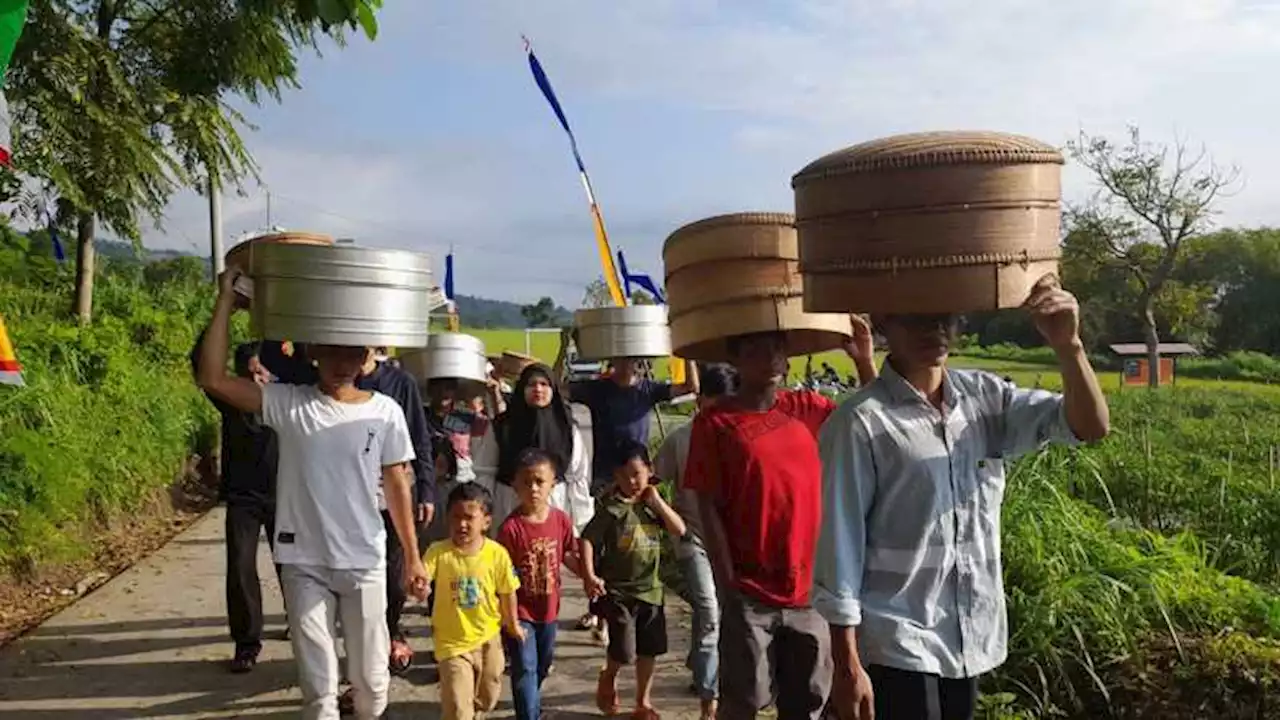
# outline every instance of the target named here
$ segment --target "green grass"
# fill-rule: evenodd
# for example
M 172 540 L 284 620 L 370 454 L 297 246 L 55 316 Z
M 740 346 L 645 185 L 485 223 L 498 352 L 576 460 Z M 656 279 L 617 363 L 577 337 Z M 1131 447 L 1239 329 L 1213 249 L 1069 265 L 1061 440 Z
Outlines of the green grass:
M 22 262 L 24 248 L 11 237 L 0 237 L 0 308 L 23 368 L 26 387 L 0 386 L 0 570 L 26 575 L 42 564 L 78 559 L 90 550 L 94 533 L 114 518 L 131 513 L 176 481 L 195 447 L 209 447 L 215 432 L 216 415 L 193 383 L 187 357 L 198 327 L 206 321 L 212 301 L 207 282 L 201 282 L 199 261 L 116 268 L 97 277 L 94 324 L 82 328 L 68 317 L 70 270 L 36 258 Z
M 1033 384 L 1037 376 L 1041 376 L 1045 387 L 1060 387 L 1060 376 L 1049 366 L 1022 362 L 964 357 L 957 357 L 954 363 L 956 367 L 980 368 L 1011 375 L 1018 381 Z M 464 329 L 463 332 L 474 335 L 486 343 L 486 351 L 491 355 L 505 351 L 526 352 L 526 336 L 523 330 L 499 329 Z M 559 350 L 559 336 L 555 333 L 538 332 L 530 334 L 528 346 L 532 355 L 549 364 L 553 362 Z M 830 363 L 843 377 L 853 373 L 853 364 L 846 354 L 838 350 L 812 356 L 814 369 L 820 369 L 823 362 Z M 797 380 L 803 376 L 806 358 L 800 357 L 791 359 L 790 379 Z M 667 364 L 664 358 L 656 363 L 655 373 L 660 377 L 667 377 Z

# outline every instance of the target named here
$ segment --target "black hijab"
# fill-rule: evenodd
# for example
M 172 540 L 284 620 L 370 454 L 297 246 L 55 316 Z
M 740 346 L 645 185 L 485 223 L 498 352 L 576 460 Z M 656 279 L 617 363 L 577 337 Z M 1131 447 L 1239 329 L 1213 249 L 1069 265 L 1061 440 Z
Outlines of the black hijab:
M 495 430 L 499 446 L 499 462 L 496 479 L 499 483 L 511 485 L 514 480 L 517 458 L 523 450 L 533 447 L 548 453 L 556 463 L 557 476 L 562 477 L 568 468 L 573 449 L 574 425 L 571 416 L 548 367 L 541 364 L 532 364 L 523 371 L 514 389 L 506 411 L 497 418 Z M 525 390 L 535 377 L 546 379 L 552 386 L 552 402 L 545 408 L 532 407 L 525 398 Z

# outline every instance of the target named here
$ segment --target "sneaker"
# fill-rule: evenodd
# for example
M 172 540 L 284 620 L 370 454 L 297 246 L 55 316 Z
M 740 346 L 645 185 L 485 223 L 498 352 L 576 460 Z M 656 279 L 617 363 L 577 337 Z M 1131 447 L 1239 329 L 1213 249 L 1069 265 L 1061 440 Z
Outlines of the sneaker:
M 234 674 L 243 674 L 251 672 L 255 666 L 260 651 L 259 649 L 246 647 L 237 649 L 229 664 L 230 672 Z

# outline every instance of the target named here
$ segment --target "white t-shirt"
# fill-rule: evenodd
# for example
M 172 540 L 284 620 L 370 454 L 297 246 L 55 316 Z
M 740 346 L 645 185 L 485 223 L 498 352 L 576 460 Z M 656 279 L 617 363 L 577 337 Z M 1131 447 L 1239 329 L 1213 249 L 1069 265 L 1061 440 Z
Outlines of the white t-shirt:
M 314 386 L 270 384 L 263 387 L 263 422 L 277 431 L 279 446 L 274 554 L 276 563 L 312 565 L 335 569 L 373 569 L 385 567 L 385 530 L 381 516 L 383 467 L 410 461 L 415 457 L 403 410 L 394 400 L 376 392 L 364 403 L 341 403 L 323 394 Z

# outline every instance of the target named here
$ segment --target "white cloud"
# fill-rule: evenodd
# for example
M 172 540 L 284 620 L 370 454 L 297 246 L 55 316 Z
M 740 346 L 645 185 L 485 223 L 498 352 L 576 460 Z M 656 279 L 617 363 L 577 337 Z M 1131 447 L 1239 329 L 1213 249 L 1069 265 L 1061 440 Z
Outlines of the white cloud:
M 547 58 L 554 58 L 557 76 L 611 95 L 655 97 L 745 116 L 735 131 L 749 146 L 791 134 L 795 165 L 835 147 L 898 131 L 968 127 L 1010 129 L 1060 143 L 1080 129 L 1114 133 L 1130 122 L 1146 127 L 1150 136 L 1170 138 L 1175 132 L 1205 142 L 1225 163 L 1248 161 L 1255 181 L 1230 204 L 1241 223 L 1266 220 L 1260 189 L 1280 186 L 1269 179 L 1260 188 L 1257 175 L 1280 159 L 1280 149 L 1269 140 L 1270 117 L 1280 110 L 1273 69 L 1280 66 L 1280 5 L 1239 0 L 1090 0 L 1065 3 L 1040 0 L 800 0 L 790 3 L 601 3 L 587 0 L 529 3 L 509 0 L 486 3 L 486 35 L 502 38 L 530 24 Z
M 437 251 L 453 242 L 464 248 L 473 291 L 508 297 L 553 293 L 563 302 L 577 302 L 575 287 L 596 273 L 585 209 L 554 120 L 535 98 L 520 55 L 519 34 L 528 32 L 582 135 L 613 232 L 646 258 L 651 273 L 664 232 L 701 214 L 753 207 L 783 209 L 790 205 L 789 175 L 831 149 L 887 134 L 922 129 L 984 128 L 1017 131 L 1060 144 L 1082 129 L 1112 134 L 1135 122 L 1154 140 L 1180 136 L 1204 143 L 1221 163 L 1241 165 L 1246 183 L 1222 205 L 1224 224 L 1280 223 L 1273 197 L 1280 195 L 1280 149 L 1270 130 L 1280 105 L 1273 69 L 1280 67 L 1280 3 L 1242 0 L 755 0 L 488 0 L 482 3 L 388 3 L 379 42 L 334 52 L 308 70 L 312 78 L 353 67 L 373 75 L 393 66 L 419 68 L 422 79 L 465 74 L 464 90 L 494 105 L 489 113 L 525 113 L 487 136 L 464 138 L 426 125 L 420 143 L 408 148 L 307 148 L 283 134 L 249 138 L 278 200 L 272 210 L 278 221 L 321 227 L 383 244 Z M 605 126 L 600 107 L 642 108 L 647 104 L 680 112 L 651 111 L 641 137 Z M 171 210 L 173 236 L 203 238 L 207 227 L 199 200 L 184 197 Z M 261 195 L 226 203 L 227 230 L 250 229 L 266 219 Z M 1068 170 L 1068 193 L 1079 198 L 1087 191 L 1087 177 Z M 530 89 L 515 107 L 499 96 L 518 84 Z M 694 131 L 680 124 L 693 116 L 720 129 Z M 397 113 L 395 95 L 381 112 Z M 441 96 L 440 103 L 468 100 Z

